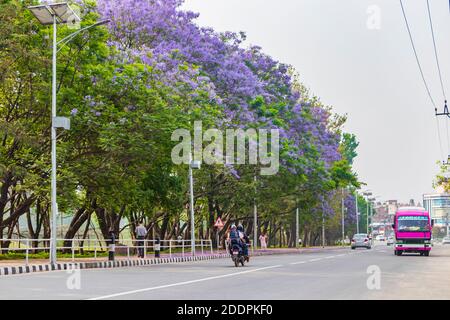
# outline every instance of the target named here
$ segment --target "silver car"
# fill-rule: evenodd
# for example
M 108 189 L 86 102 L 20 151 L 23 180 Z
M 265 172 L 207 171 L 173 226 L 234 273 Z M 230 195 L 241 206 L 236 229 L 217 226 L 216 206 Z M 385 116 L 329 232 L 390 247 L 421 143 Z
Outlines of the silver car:
M 351 242 L 351 249 L 355 249 L 359 247 L 365 248 L 367 249 L 371 249 L 371 242 L 367 234 L 355 234 L 352 239 Z
M 448 244 L 450 244 L 450 237 L 444 237 L 442 241 L 442 243 L 443 245 Z

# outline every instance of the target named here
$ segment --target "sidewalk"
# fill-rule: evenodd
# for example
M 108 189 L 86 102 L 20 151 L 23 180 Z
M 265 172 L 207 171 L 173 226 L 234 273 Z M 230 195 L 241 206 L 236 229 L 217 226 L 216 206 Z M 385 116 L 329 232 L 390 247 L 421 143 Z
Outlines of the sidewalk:
M 76 258 L 73 262 L 71 258 L 62 258 L 58 259 L 58 263 L 54 265 L 49 264 L 48 259 L 30 259 L 27 266 L 24 259 L 18 260 L 0 260 L 0 275 L 8 275 L 43 271 L 62 270 L 66 270 L 74 266 L 74 265 L 81 269 L 94 268 L 108 268 L 117 267 L 138 266 L 155 264 L 174 263 L 207 260 L 230 257 L 224 250 L 214 250 L 213 254 L 210 252 L 199 253 L 195 256 L 190 255 L 190 251 L 184 254 L 180 253 L 175 253 L 171 254 L 166 253 L 160 254 L 160 258 L 156 258 L 152 255 L 147 254 L 147 257 L 143 259 L 138 258 L 135 256 L 116 256 L 115 261 L 108 261 L 108 257 L 92 258 Z M 294 248 L 270 248 L 265 250 L 259 249 L 254 252 L 250 251 L 250 256 L 256 256 L 284 254 L 316 252 L 318 251 L 349 248 L 332 246 L 323 248 L 322 247 Z
M 250 251 L 251 255 L 260 255 L 283 254 L 299 252 L 299 253 L 317 250 L 336 249 L 341 247 L 330 246 L 325 248 L 319 247 L 297 248 L 269 248 L 265 250 L 259 249 L 254 252 Z M 75 258 L 75 261 L 70 258 L 58 258 L 58 262 L 66 263 L 91 262 L 101 262 L 108 261 L 108 257 L 98 257 L 96 258 Z M 16 260 L 0 260 L 0 267 L 25 266 L 26 264 L 25 259 L 20 259 Z M 181 253 L 172 253 L 171 255 L 168 253 L 161 253 L 159 258 L 174 258 L 187 257 L 191 256 L 190 252 L 186 252 L 184 255 Z M 214 250 L 212 254 L 210 251 L 203 253 L 197 252 L 197 256 L 205 256 L 225 254 L 227 253 L 224 249 Z M 28 265 L 34 265 L 47 264 L 49 259 L 29 259 Z M 120 255 L 116 255 L 115 259 L 116 261 L 137 260 L 142 260 L 133 255 L 129 260 L 127 256 Z M 156 259 L 153 254 L 148 253 L 145 259 Z

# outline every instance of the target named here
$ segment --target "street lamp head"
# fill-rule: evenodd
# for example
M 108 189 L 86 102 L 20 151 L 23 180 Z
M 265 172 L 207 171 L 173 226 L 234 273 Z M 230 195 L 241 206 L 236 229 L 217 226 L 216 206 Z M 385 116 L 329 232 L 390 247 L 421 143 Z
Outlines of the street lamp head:
M 35 6 L 27 7 L 42 25 L 48 25 L 53 24 L 53 15 L 48 6 L 44 5 L 37 5 L 39 6 Z
M 27 7 L 32 13 L 39 21 L 43 25 L 49 25 L 55 23 L 59 24 L 72 23 L 76 23 L 82 21 L 78 16 L 65 1 L 61 3 L 56 3 L 41 5 Z
M 59 3 L 51 4 L 49 5 L 52 10 L 53 10 L 60 21 L 60 23 L 71 23 L 73 24 L 81 21 L 81 20 L 78 16 L 65 1 L 64 3 Z

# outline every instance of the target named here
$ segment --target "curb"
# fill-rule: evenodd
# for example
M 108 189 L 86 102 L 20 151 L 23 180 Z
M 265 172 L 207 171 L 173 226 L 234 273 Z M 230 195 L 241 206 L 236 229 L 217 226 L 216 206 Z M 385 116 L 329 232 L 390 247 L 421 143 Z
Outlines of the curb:
M 134 260 L 107 261 L 99 262 L 72 262 L 52 264 L 47 264 L 24 266 L 20 266 L 0 267 L 0 276 L 4 276 L 37 272 L 56 271 L 69 270 L 74 268 L 81 269 L 109 268 L 128 267 L 150 265 L 175 263 L 195 261 L 200 261 L 224 258 L 230 257 L 228 254 L 214 254 L 216 255 L 200 256 L 177 257 L 169 258 L 158 258 Z
M 214 255 L 192 256 L 182 257 L 162 258 L 140 259 L 113 261 L 91 262 L 72 262 L 52 264 L 47 264 L 23 266 L 0 267 L 0 276 L 14 275 L 21 274 L 40 272 L 57 271 L 79 269 L 117 268 L 162 264 L 180 263 L 185 262 L 201 261 L 226 258 L 230 258 L 230 254 L 212 254 Z M 317 251 L 333 249 L 338 249 L 336 248 L 317 248 L 312 249 L 301 249 L 289 251 L 275 251 L 257 252 L 250 255 L 253 256 L 261 256 L 272 255 L 289 254 L 298 253 L 296 254 L 307 253 L 313 251 Z

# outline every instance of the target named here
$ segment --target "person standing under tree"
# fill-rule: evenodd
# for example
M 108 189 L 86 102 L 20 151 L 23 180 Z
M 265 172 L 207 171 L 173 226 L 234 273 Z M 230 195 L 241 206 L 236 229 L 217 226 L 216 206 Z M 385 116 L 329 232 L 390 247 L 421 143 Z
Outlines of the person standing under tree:
M 140 222 L 138 227 L 137 227 L 135 231 L 137 239 L 138 239 L 137 246 L 138 244 L 138 257 L 143 258 L 144 258 L 144 240 L 147 234 L 147 229 L 144 227 L 142 222 Z
M 267 235 L 266 237 L 265 233 L 262 233 L 259 238 L 262 250 L 263 249 L 267 249 Z

